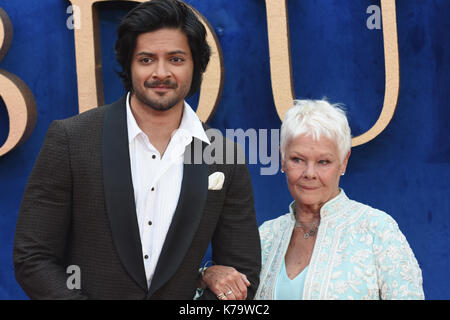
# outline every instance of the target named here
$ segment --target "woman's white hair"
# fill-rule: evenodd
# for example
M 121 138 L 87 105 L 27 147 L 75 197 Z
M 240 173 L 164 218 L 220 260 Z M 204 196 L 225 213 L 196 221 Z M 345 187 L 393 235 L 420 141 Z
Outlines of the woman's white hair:
M 345 112 L 341 104 L 331 104 L 324 99 L 320 100 L 294 100 L 294 105 L 286 113 L 281 127 L 280 148 L 283 162 L 287 145 L 295 138 L 303 134 L 312 136 L 313 139 L 317 141 L 324 135 L 328 138 L 335 141 L 338 149 L 340 159 L 341 163 L 351 148 L 351 132 Z

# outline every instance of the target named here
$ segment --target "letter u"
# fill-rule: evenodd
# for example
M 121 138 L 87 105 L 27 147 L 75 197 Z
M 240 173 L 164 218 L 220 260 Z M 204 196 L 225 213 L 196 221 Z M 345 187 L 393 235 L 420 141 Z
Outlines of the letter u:
M 292 106 L 295 95 L 293 86 L 292 69 L 290 54 L 290 47 L 286 0 L 282 1 L 278 0 L 266 0 L 266 5 L 270 62 L 271 82 L 274 101 L 279 116 L 282 120 L 286 111 Z M 373 139 L 385 129 L 391 120 L 394 114 L 398 99 L 400 79 L 399 72 L 399 59 L 396 14 L 395 0 L 381 0 L 382 21 L 385 64 L 385 93 L 383 107 L 378 119 L 372 127 L 364 133 L 352 139 L 352 146 L 361 145 Z

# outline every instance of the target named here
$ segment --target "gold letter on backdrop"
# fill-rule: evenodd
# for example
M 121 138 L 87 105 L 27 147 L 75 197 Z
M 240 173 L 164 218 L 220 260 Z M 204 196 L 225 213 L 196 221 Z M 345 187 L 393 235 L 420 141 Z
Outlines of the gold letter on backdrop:
M 109 0 L 69 0 L 72 4 L 78 6 L 80 10 L 81 28 L 75 28 L 74 31 L 76 56 L 79 110 L 80 113 L 98 106 L 104 104 L 103 86 L 101 72 L 102 65 L 101 61 L 100 34 L 97 9 L 95 8 L 94 3 L 107 2 L 116 2 Z M 207 30 L 207 40 L 211 48 L 212 53 L 209 65 L 203 76 L 203 80 L 201 88 L 197 113 L 200 119 L 206 122 L 212 115 L 219 102 L 223 85 L 223 66 L 221 48 L 213 30 L 204 17 L 195 10 Z M 127 2 L 145 2 L 145 0 L 129 1 Z
M 291 65 L 288 15 L 287 11 L 286 0 L 266 0 L 267 23 L 270 63 L 270 69 L 273 98 L 279 116 L 283 121 L 285 112 L 292 106 L 295 95 L 294 91 Z
M 366 132 L 352 139 L 352 146 L 355 146 L 363 144 L 373 139 L 381 133 L 388 125 L 394 115 L 398 100 L 400 81 L 399 60 L 398 43 L 397 30 L 396 11 L 395 0 L 381 0 L 382 23 L 384 46 L 385 70 L 385 93 L 383 107 L 379 117 L 375 124 Z
M 266 5 L 271 78 L 273 96 L 275 105 L 280 118 L 283 119 L 285 113 L 292 105 L 295 96 L 293 85 L 290 55 L 290 48 L 287 7 L 286 0 L 266 0 Z M 375 124 L 365 133 L 352 139 L 352 146 L 361 145 L 373 139 L 385 129 L 393 117 L 397 103 L 398 97 L 400 77 L 399 74 L 399 62 L 395 0 L 381 0 L 383 31 L 385 66 L 385 94 L 383 107 L 379 117 Z
M 34 98 L 30 90 L 23 81 L 16 76 L 4 70 L 0 69 L 0 95 L 5 105 L 8 112 L 10 126 L 8 136 L 3 146 L 0 147 L 0 157 L 4 155 L 25 141 L 29 136 L 33 130 L 36 122 L 37 113 Z M 11 22 L 5 11 L 0 6 L 0 62 L 7 52 L 12 41 L 13 30 Z

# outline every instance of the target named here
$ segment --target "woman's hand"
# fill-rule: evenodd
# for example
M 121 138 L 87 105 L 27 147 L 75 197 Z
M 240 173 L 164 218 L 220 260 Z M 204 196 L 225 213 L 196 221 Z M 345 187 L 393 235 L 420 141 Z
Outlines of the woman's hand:
M 221 300 L 245 300 L 247 296 L 247 287 L 250 286 L 250 283 L 245 275 L 239 272 L 235 268 L 219 265 L 215 265 L 206 269 L 200 282 L 201 288 L 208 288 Z

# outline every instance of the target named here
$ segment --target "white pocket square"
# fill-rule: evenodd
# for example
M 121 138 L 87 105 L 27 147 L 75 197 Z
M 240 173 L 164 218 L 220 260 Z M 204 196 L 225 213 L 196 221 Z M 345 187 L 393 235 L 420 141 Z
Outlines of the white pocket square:
M 208 190 L 221 190 L 225 179 L 224 173 L 220 172 L 216 172 L 208 176 Z

